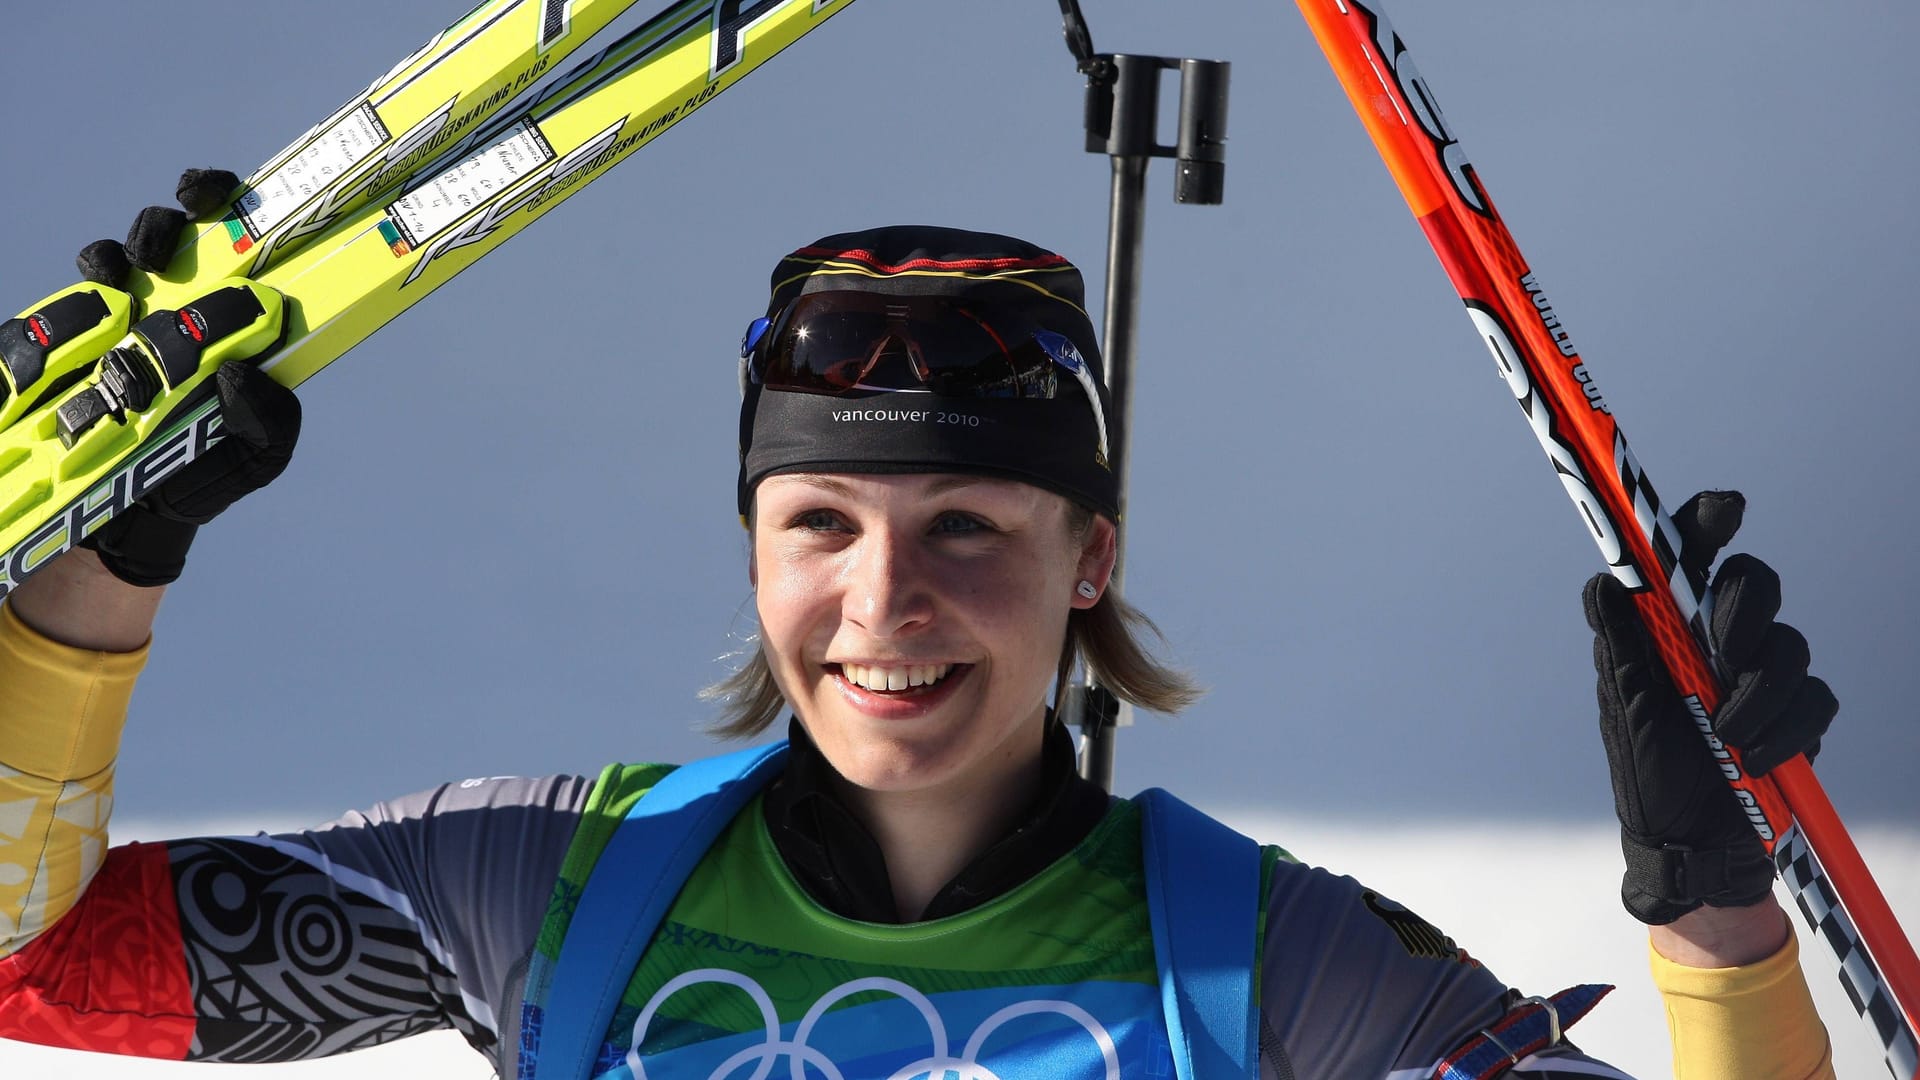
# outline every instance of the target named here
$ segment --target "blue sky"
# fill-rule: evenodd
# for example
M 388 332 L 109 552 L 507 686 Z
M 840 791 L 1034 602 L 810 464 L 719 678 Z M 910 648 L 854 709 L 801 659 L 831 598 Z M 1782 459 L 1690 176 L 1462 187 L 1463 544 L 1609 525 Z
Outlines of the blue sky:
M 1079 81 L 1045 0 L 886 4 L 866 0 L 643 152 L 306 385 L 305 443 L 286 477 L 203 532 L 184 580 L 167 598 L 118 776 L 121 812 L 146 819 L 303 820 L 461 776 L 595 770 L 608 760 L 681 760 L 707 752 L 697 692 L 750 625 L 743 536 L 733 516 L 734 346 L 780 253 L 831 231 L 924 220 L 1019 234 L 1068 254 L 1098 287 L 1105 246 L 1107 163 L 1081 151 Z M 1226 205 L 1175 207 L 1165 164 L 1150 179 L 1127 586 L 1211 693 L 1183 718 L 1147 718 L 1120 736 L 1117 787 L 1165 786 L 1213 809 L 1398 824 L 1513 821 L 1602 827 L 1611 815 L 1578 588 L 1600 563 L 1471 326 L 1292 5 L 1236 0 L 1084 2 L 1097 48 L 1234 61 Z M 1920 265 L 1904 46 L 1920 31 L 1920 9 L 1879 3 L 1844 17 L 1814 5 L 1426 3 L 1389 10 L 1654 481 L 1672 504 L 1699 487 L 1738 487 L 1750 496 L 1749 524 L 1736 542 L 1781 570 L 1787 609 L 1843 705 L 1818 771 L 1848 821 L 1911 830 L 1918 811 L 1920 681 L 1911 318 Z M 446 1 L 75 3 L 10 14 L 14 50 L 0 70 L 0 116 L 13 137 L 0 187 L 10 226 L 0 277 L 18 309 L 70 282 L 72 252 L 168 195 L 182 166 L 253 167 L 457 13 Z
M 934 221 L 1014 232 L 1062 250 L 1101 276 L 1107 163 L 1080 150 L 1079 86 L 1048 3 L 975 0 L 964 17 L 927 5 L 858 6 L 307 385 L 307 440 L 285 480 L 207 531 L 165 611 L 129 741 L 122 799 L 160 812 L 278 806 L 325 812 L 462 774 L 587 770 L 610 758 L 686 758 L 705 748 L 695 694 L 748 623 L 742 537 L 731 515 L 733 346 L 779 253 L 831 231 L 882 221 Z M 1122 736 L 1118 784 L 1192 789 L 1221 802 L 1373 814 L 1599 816 L 1608 811 L 1577 595 L 1594 555 L 1346 102 L 1288 6 L 1090 4 L 1097 47 L 1235 61 L 1226 206 L 1175 207 L 1165 166 L 1151 178 L 1130 528 L 1129 589 L 1212 693 L 1184 718 L 1148 721 Z M 1753 508 L 1740 544 L 1773 561 L 1844 711 L 1821 770 L 1843 812 L 1910 820 L 1920 798 L 1901 778 L 1920 741 L 1904 713 L 1916 686 L 1911 425 L 1901 407 L 1911 338 L 1900 315 L 1916 280 L 1911 141 L 1888 123 L 1898 38 L 1807 11 L 1733 17 L 1708 5 L 1524 11 L 1457 3 L 1398 12 L 1400 28 L 1653 478 L 1672 501 L 1709 484 L 1745 489 Z M 440 3 L 243 6 L 203 2 L 167 10 L 83 3 L 19 16 L 36 46 L 6 65 L 5 110 L 36 154 L 0 179 L 15 224 L 0 275 L 23 305 L 68 281 L 70 251 L 168 194 L 178 166 L 259 161 L 448 17 Z
M 933 221 L 1011 232 L 1056 247 L 1101 279 L 1108 167 L 1080 149 L 1080 91 L 1050 3 L 977 0 L 967 6 L 859 5 L 306 385 L 307 439 L 285 479 L 203 533 L 186 580 L 169 595 L 128 743 L 124 804 L 170 814 L 262 806 L 324 813 L 463 774 L 589 770 L 612 758 L 684 759 L 705 749 L 695 695 L 749 624 L 742 535 L 732 517 L 734 346 L 779 253 L 831 231 L 886 221 Z M 1577 590 L 1598 562 L 1427 247 L 1291 6 L 1201 1 L 1088 5 L 1097 47 L 1234 61 L 1226 205 L 1174 206 L 1165 164 L 1151 178 L 1130 524 L 1128 587 L 1211 694 L 1181 719 L 1149 719 L 1121 737 L 1118 786 L 1168 785 L 1219 803 L 1368 815 L 1602 817 L 1608 809 Z M 1808 9 L 1759 17 L 1709 5 L 1528 9 L 1456 2 L 1397 11 L 1398 25 L 1652 477 L 1672 503 L 1700 486 L 1741 487 L 1753 505 L 1740 545 L 1772 561 L 1844 711 L 1820 771 L 1849 817 L 1911 821 L 1920 799 L 1901 776 L 1920 750 L 1912 563 L 1914 442 L 1903 405 L 1914 282 L 1913 141 L 1891 122 L 1903 12 L 1873 32 Z M 71 251 L 166 196 L 181 165 L 251 167 L 449 17 L 443 3 L 238 6 L 201 0 L 172 8 L 80 3 L 16 16 L 35 45 L 6 64 L 1 109 L 34 152 L 0 178 L 14 221 L 0 276 L 22 305 L 68 282 Z

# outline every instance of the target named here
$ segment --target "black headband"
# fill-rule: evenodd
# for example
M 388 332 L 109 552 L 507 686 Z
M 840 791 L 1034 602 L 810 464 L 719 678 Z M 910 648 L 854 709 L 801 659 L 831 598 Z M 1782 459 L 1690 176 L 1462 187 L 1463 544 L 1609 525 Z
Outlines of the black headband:
M 1095 414 L 1077 383 L 1051 399 L 950 398 L 926 393 L 872 392 L 836 396 L 767 390 L 749 382 L 745 387 L 740 422 L 739 512 L 745 517 L 757 483 L 769 475 L 793 472 L 893 473 L 964 472 L 1007 477 L 1051 490 L 1117 520 L 1119 484 L 1100 452 Z M 929 226 L 893 226 L 826 237 L 783 258 L 774 271 L 768 317 L 775 317 L 798 296 L 827 290 L 952 298 L 984 312 L 1003 305 L 1045 310 L 1047 322 L 1074 343 L 1091 372 L 1101 399 L 1101 413 L 1113 423 L 1097 341 L 1084 310 L 1084 289 L 1078 269 L 1061 256 L 1015 238 Z

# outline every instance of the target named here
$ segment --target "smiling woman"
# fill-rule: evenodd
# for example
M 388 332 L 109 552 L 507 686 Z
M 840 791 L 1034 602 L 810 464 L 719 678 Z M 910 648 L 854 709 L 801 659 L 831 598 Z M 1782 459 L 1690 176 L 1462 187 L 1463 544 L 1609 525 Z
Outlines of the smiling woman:
M 1067 616 L 1065 648 L 1061 652 L 1053 689 L 1056 701 L 1077 662 L 1083 662 L 1099 683 L 1134 705 L 1164 714 L 1178 713 L 1201 693 L 1186 675 L 1156 660 L 1142 643 L 1143 636 L 1159 633 L 1151 620 L 1128 603 L 1116 590 L 1104 588 L 1085 576 L 1073 585 L 1077 601 Z M 765 652 L 752 648 L 743 663 L 732 675 L 708 688 L 702 696 L 724 705 L 724 714 L 711 730 L 725 737 L 747 737 L 758 734 L 780 717 L 788 701 L 772 673 Z M 1111 543 L 1112 522 L 1083 505 L 1059 498 L 1065 521 L 1065 537 L 1072 544 Z M 758 515 L 751 508 L 747 516 L 749 531 L 754 530 Z
M 0 804 L 26 816 L 0 854 L 0 1037 L 197 1061 L 274 1061 L 325 1055 L 451 1026 L 507 1075 L 546 1078 L 571 1059 L 596 1080 L 734 1076 L 746 1062 L 852 1077 L 971 1075 L 1091 1078 L 1215 1075 L 1189 1066 L 1214 1054 L 1232 1075 L 1344 1078 L 1624 1076 L 1561 1038 L 1606 988 L 1523 997 L 1408 908 L 1353 881 L 1260 848 L 1162 794 L 1119 801 L 1075 773 L 1072 741 L 1047 706 L 1077 656 L 1133 701 L 1170 711 L 1194 691 L 1138 646 L 1139 619 L 1113 592 L 1118 491 L 1107 457 L 1109 407 L 1079 272 L 1064 257 L 1008 236 L 902 225 L 827 237 L 784 258 L 743 349 L 739 492 L 761 633 L 753 658 L 730 683 L 733 734 L 753 733 L 790 708 L 789 740 L 737 774 L 723 757 L 686 766 L 611 765 L 597 777 L 469 780 L 383 804 L 315 831 L 101 848 L 114 754 L 159 589 L 126 560 L 137 539 L 63 557 L 7 599 L 0 624 Z M 1689 1077 L 1822 1076 L 1826 1054 L 1780 909 L 1769 899 L 1706 908 L 1677 889 L 1657 896 L 1664 921 L 1656 965 Z M 636 948 L 608 975 L 605 1014 L 573 1007 L 590 982 L 568 963 L 609 927 Z M 1204 926 L 1167 915 L 1215 899 L 1214 862 L 1242 874 L 1234 918 Z M 1222 953 L 1205 978 L 1232 980 L 1235 992 L 1196 995 L 1180 948 L 1196 930 Z M 635 867 L 635 838 L 678 862 L 610 894 L 600 884 Z M 1608 653 L 1633 671 L 1634 628 L 1601 617 Z M 1697 739 L 1642 749 L 1711 769 Z M 240 438 L 205 468 L 251 476 Z M 1631 714 L 1679 701 L 1636 680 Z M 675 813 L 724 805 L 704 832 Z
M 900 843 L 886 864 L 899 917 L 919 918 L 938 889 L 1015 821 L 1039 791 L 1047 691 L 1054 682 L 1069 610 L 1093 604 L 1075 591 L 1080 580 L 1104 587 L 1113 567 L 1113 527 L 1105 521 L 1082 543 L 1069 536 L 1063 498 L 1018 481 L 941 474 L 836 476 L 805 473 L 774 476 L 760 484 L 753 553 L 764 655 L 774 682 L 843 783 L 834 786 L 864 819 L 886 821 Z M 967 838 L 945 849 L 914 840 L 918 822 L 942 821 Z

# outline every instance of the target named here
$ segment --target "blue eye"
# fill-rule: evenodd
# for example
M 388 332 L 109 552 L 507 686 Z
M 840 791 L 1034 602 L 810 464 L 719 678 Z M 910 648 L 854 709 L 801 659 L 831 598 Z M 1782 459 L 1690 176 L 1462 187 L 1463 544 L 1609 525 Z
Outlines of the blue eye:
M 966 535 L 989 530 L 989 526 L 973 516 L 958 512 L 946 512 L 936 519 L 932 531 L 944 535 Z

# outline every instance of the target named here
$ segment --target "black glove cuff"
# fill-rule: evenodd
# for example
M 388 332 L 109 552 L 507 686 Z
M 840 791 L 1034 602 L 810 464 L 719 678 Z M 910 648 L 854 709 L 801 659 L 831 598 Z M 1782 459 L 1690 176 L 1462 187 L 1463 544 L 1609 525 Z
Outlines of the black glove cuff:
M 1678 843 L 1652 847 L 1623 834 L 1622 847 L 1627 867 L 1622 882 L 1622 902 L 1637 919 L 1650 925 L 1665 925 L 1702 906 L 1736 907 L 1754 904 L 1770 893 L 1774 876 L 1772 864 L 1757 839 L 1724 847 L 1698 849 Z
M 175 582 L 183 571 L 185 557 L 199 526 L 163 517 L 137 504 L 110 519 L 107 523 L 79 542 L 79 546 L 96 551 L 106 569 L 123 582 L 139 587 L 157 587 Z

